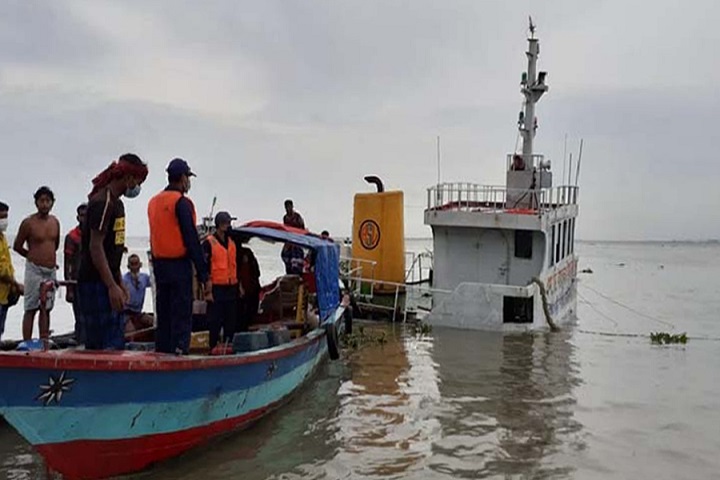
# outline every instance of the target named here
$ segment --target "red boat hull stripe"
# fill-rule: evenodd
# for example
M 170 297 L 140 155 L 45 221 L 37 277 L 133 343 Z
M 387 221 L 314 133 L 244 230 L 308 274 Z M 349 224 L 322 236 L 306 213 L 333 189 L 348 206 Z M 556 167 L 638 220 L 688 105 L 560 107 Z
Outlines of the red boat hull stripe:
M 283 403 L 280 401 L 273 404 L 247 413 L 241 416 L 186 430 L 126 439 L 108 440 L 80 440 L 71 442 L 36 445 L 36 449 L 45 458 L 49 468 L 62 473 L 67 480 L 98 479 L 141 470 L 154 463 L 176 456 L 185 451 L 208 440 L 212 437 L 246 425 Z

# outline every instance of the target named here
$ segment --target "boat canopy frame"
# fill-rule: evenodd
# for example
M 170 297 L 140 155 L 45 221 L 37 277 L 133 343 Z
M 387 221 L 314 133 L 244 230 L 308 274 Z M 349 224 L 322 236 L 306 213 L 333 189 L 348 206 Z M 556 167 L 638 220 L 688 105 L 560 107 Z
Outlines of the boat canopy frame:
M 335 313 L 340 304 L 339 284 L 340 272 L 340 245 L 332 241 L 324 239 L 317 235 L 305 230 L 267 221 L 254 221 L 247 223 L 240 227 L 233 228 L 227 233 L 236 240 L 240 237 L 257 238 L 272 243 L 280 242 L 288 243 L 315 251 L 314 277 L 316 285 L 318 306 L 322 322 Z

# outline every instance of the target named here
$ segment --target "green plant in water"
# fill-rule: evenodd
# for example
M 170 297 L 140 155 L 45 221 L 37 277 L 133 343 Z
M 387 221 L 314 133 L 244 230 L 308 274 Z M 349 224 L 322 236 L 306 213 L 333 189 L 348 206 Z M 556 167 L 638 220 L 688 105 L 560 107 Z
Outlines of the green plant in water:
M 385 331 L 381 331 L 376 335 L 371 332 L 367 332 L 363 326 L 359 326 L 353 334 L 344 334 L 341 338 L 342 346 L 351 350 L 357 350 L 363 346 L 374 345 L 378 345 L 382 346 L 388 343 L 387 333 Z
M 685 332 L 678 334 L 672 334 L 664 332 L 651 332 L 650 335 L 651 343 L 660 345 L 675 344 L 687 344 L 687 336 Z

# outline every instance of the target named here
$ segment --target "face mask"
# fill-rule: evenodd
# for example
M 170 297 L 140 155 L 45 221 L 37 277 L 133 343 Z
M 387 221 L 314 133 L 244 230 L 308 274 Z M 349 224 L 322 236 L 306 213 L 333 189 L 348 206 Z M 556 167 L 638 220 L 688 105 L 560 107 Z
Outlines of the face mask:
M 2 219 L 0 219 L 0 232 L 4 232 L 7 230 L 8 226 L 8 219 L 6 218 Z
M 141 190 L 141 185 L 137 184 L 134 188 L 129 188 L 125 190 L 124 196 L 128 198 L 134 198 L 138 196 L 140 194 Z

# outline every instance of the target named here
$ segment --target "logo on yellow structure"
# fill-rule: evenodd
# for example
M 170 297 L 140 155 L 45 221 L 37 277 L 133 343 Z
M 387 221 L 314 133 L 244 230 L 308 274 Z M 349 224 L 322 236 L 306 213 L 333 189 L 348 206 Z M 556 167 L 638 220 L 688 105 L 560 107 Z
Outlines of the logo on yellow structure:
M 361 225 L 358 232 L 361 245 L 368 250 L 372 250 L 378 246 L 380 239 L 380 229 L 378 224 L 373 220 L 365 220 Z

